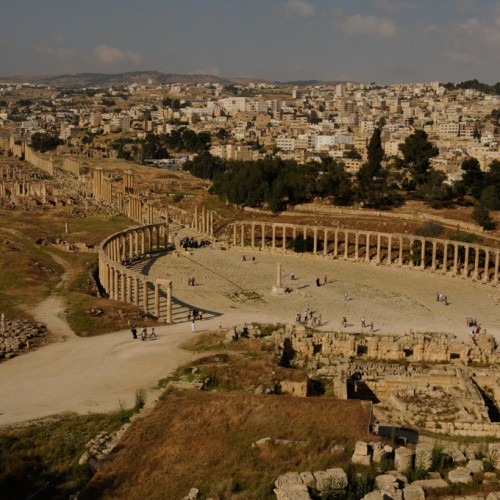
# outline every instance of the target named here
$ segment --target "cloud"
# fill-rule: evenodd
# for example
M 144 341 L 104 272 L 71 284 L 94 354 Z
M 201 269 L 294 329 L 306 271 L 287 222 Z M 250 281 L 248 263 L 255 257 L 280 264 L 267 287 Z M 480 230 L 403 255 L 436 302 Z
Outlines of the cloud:
M 480 41 L 492 44 L 496 44 L 500 43 L 500 19 L 495 19 L 495 24 L 486 22 L 483 22 L 476 18 L 469 18 L 460 26 L 464 33 Z
M 286 0 L 285 5 L 285 15 L 288 17 L 295 17 L 310 18 L 315 16 L 316 11 L 313 5 L 303 0 Z
M 55 35 L 53 38 L 53 42 L 51 42 L 39 45 L 36 47 L 36 51 L 41 54 L 47 56 L 54 56 L 60 59 L 69 59 L 75 56 L 79 51 L 75 48 L 67 46 L 65 39 L 62 35 Z
M 119 48 L 104 45 L 100 45 L 94 48 L 94 54 L 100 62 L 107 65 L 111 65 L 123 62 L 131 62 L 135 64 L 139 64 L 141 60 L 141 57 L 139 53 L 131 50 L 125 51 Z
M 472 56 L 468 54 L 463 52 L 453 51 L 445 51 L 444 54 L 445 57 L 450 60 L 461 63 L 465 63 L 469 64 L 473 62 L 475 62 L 475 60 Z
M 343 17 L 340 21 L 340 26 L 343 32 L 351 36 L 366 36 L 386 38 L 392 38 L 396 36 L 397 30 L 395 23 L 391 19 L 378 17 L 373 15 L 363 16 L 358 14 Z
M 388 15 L 392 16 L 398 14 L 402 9 L 406 9 L 413 10 L 418 7 L 414 4 L 409 2 L 404 1 L 392 0 L 372 0 L 372 2 L 378 10 L 383 12 Z

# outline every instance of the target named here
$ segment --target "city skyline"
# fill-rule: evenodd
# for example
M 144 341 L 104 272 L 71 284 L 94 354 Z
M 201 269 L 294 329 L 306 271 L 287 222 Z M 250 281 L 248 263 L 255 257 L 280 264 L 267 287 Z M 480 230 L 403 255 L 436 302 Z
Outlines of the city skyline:
M 500 0 L 443 0 L 437 4 L 428 0 L 359 0 L 354 7 L 348 0 L 257 0 L 251 3 L 225 0 L 176 2 L 152 0 L 138 4 L 129 0 L 98 2 L 91 0 L 83 4 L 54 0 L 49 7 L 29 1 L 12 3 L 3 8 L 4 28 L 0 34 L 0 75 L 49 75 L 86 72 L 118 73 L 128 71 L 155 70 L 166 73 L 203 73 L 229 77 L 241 76 L 277 81 L 318 79 L 323 81 L 342 80 L 387 83 L 418 81 L 459 81 L 474 78 L 490 83 L 499 80 Z

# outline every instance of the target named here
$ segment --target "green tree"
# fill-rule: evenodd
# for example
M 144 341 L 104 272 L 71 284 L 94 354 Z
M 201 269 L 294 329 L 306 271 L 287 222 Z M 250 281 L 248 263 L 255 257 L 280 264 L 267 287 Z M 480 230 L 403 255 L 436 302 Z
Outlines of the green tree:
M 478 205 L 472 212 L 471 216 L 483 229 L 490 230 L 495 228 L 495 223 L 491 217 L 490 212 L 486 207 L 482 205 Z
M 429 172 L 431 168 L 429 160 L 439 154 L 439 149 L 430 142 L 425 131 L 419 129 L 413 134 L 406 138 L 405 142 L 399 146 L 404 156 L 403 165 L 410 174 L 415 188 L 423 185 L 428 181 Z
M 43 153 L 47 151 L 56 150 L 57 146 L 63 143 L 55 134 L 51 134 L 41 133 L 37 132 L 32 135 L 31 140 L 31 146 L 34 150 L 39 151 Z
M 483 190 L 481 194 L 480 201 L 481 205 L 491 210 L 500 210 L 500 189 L 494 185 L 490 185 Z

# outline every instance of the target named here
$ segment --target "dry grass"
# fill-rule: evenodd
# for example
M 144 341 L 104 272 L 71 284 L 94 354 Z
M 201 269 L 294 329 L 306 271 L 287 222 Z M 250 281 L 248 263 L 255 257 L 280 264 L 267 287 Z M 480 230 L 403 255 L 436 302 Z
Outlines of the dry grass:
M 368 405 L 354 401 L 340 401 L 320 398 L 306 399 L 283 396 L 256 396 L 243 393 L 218 393 L 192 390 L 168 393 L 151 414 L 134 424 L 119 446 L 119 450 L 107 464 L 98 472 L 82 495 L 82 499 L 106 498 L 135 499 L 180 499 L 193 487 L 198 487 L 204 497 L 221 498 L 258 499 L 273 498 L 272 487 L 277 476 L 291 470 L 318 470 L 340 465 L 345 458 L 331 456 L 329 445 L 333 442 L 345 443 L 350 448 L 356 439 L 366 438 L 370 411 Z M 252 443 L 265 436 L 307 442 L 305 446 L 270 445 L 252 448 Z

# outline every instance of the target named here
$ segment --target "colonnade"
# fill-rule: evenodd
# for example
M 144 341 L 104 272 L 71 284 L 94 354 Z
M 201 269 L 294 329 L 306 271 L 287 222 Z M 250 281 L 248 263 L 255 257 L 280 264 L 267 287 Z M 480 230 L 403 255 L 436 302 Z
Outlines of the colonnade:
M 232 233 L 233 247 L 267 250 L 273 252 L 291 252 L 298 251 L 326 257 L 371 262 L 376 264 L 405 266 L 445 274 L 450 273 L 454 276 L 458 276 L 496 285 L 499 281 L 500 263 L 500 250 L 496 248 L 441 239 L 421 237 L 412 235 L 386 233 L 367 231 L 287 224 L 246 221 L 240 221 L 233 224 Z M 303 236 L 303 241 L 296 240 L 298 236 Z
M 172 281 L 157 279 L 153 281 L 149 279 L 144 275 L 128 268 L 124 265 L 136 259 L 156 252 L 167 251 L 169 239 L 169 224 L 160 223 L 132 228 L 112 235 L 102 242 L 99 251 L 99 278 L 102 286 L 112 299 L 132 303 L 141 308 L 148 314 L 153 314 L 159 319 L 163 319 L 168 323 L 172 323 Z M 162 302 L 166 302 L 166 311 L 164 316 L 162 307 Z
M 194 216 L 191 225 L 192 229 L 206 234 L 212 238 L 214 234 L 214 211 L 210 210 L 206 210 L 203 206 L 200 211 L 196 205 L 194 211 Z

